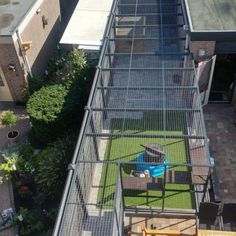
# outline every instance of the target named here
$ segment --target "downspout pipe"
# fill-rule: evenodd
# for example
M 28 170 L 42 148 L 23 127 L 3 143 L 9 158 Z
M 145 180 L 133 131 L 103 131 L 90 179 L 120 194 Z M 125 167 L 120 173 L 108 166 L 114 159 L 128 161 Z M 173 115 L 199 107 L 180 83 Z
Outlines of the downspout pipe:
M 27 71 L 31 78 L 33 76 L 32 74 L 31 67 L 29 63 L 29 61 L 26 54 L 24 49 L 22 45 L 23 42 L 18 29 L 17 28 L 16 33 L 17 39 L 21 53 L 23 58 L 24 63 L 25 67 L 26 65 Z

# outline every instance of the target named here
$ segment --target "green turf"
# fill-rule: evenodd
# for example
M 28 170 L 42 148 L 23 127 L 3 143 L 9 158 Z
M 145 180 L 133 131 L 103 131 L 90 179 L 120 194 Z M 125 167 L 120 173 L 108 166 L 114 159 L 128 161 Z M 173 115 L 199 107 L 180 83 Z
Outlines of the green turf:
M 121 137 L 109 140 L 106 148 L 105 159 L 108 160 L 120 160 L 123 162 L 133 161 L 137 155 L 144 150 L 139 144 L 158 143 L 162 145 L 168 157 L 170 163 L 187 163 L 187 157 L 186 144 L 184 139 L 144 138 L 131 138 Z M 178 122 L 174 122 L 172 115 L 168 120 L 168 126 L 166 127 L 166 131 L 163 131 L 161 122 L 154 122 L 160 117 L 159 114 L 145 113 L 144 118 L 138 120 L 126 119 L 124 124 L 122 119 L 116 119 L 112 120 L 112 133 L 120 133 L 123 126 L 125 133 L 148 134 L 157 134 L 176 135 L 180 135 L 185 132 L 184 125 L 184 119 L 182 114 L 177 115 Z M 164 206 L 170 208 L 175 208 L 192 209 L 194 206 L 192 195 L 189 190 L 193 187 L 187 185 L 171 184 L 167 184 L 165 188 L 169 190 L 165 193 Z M 145 206 L 162 207 L 162 191 L 135 191 L 127 190 L 123 192 L 126 206 Z M 112 201 L 114 196 L 117 168 L 115 165 L 104 165 L 100 182 L 100 188 L 98 198 L 98 202 L 104 204 L 112 205 Z M 135 165 L 126 164 L 122 163 L 122 175 L 129 175 L 131 169 L 135 169 Z M 181 166 L 170 166 L 175 170 L 187 171 L 187 167 Z M 185 192 L 180 192 L 176 190 L 185 190 Z

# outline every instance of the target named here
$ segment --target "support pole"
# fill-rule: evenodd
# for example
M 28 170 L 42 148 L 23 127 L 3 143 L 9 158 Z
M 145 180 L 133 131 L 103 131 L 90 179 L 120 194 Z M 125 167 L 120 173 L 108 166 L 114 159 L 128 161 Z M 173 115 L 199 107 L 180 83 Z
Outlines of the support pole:
M 211 169 L 213 168 L 209 168 L 209 171 L 206 181 L 204 185 L 203 195 L 202 200 L 203 203 L 205 199 L 205 198 L 208 185 L 210 177 Z
M 166 170 L 167 172 L 166 163 L 164 166 L 164 174 L 163 183 L 162 198 L 162 212 L 164 212 L 165 208 L 164 210 L 165 196 L 166 180 L 166 173 L 167 175 Z

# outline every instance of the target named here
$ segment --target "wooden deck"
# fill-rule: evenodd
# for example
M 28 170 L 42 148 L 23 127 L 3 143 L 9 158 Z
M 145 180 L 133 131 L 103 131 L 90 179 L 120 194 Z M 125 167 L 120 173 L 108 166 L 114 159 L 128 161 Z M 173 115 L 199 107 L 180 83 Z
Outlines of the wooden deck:
M 207 230 L 198 230 L 198 232 L 197 236 L 236 236 L 236 232 L 225 231 L 221 231 Z
M 167 216 L 153 215 L 147 216 L 149 215 L 135 214 L 126 214 L 125 217 L 125 236 L 142 236 L 142 231 L 145 227 L 149 229 L 164 230 L 178 230 L 180 231 L 182 236 L 195 236 L 196 234 L 196 222 L 195 218 L 185 217 L 175 217 Z
M 201 146 L 197 148 L 190 148 L 191 164 L 194 165 L 207 165 L 208 163 L 204 146 Z M 207 178 L 210 173 L 210 168 L 208 167 L 192 167 L 192 171 L 191 175 L 192 179 L 192 183 L 197 184 L 203 184 L 206 182 Z

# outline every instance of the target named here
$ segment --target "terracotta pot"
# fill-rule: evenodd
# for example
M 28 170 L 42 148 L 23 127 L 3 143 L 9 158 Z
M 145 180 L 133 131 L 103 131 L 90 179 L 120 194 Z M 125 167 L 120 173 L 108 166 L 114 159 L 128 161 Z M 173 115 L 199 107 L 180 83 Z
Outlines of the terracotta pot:
M 10 131 L 7 136 L 8 139 L 10 143 L 15 143 L 19 135 L 19 132 L 16 130 L 12 130 L 14 131 Z

